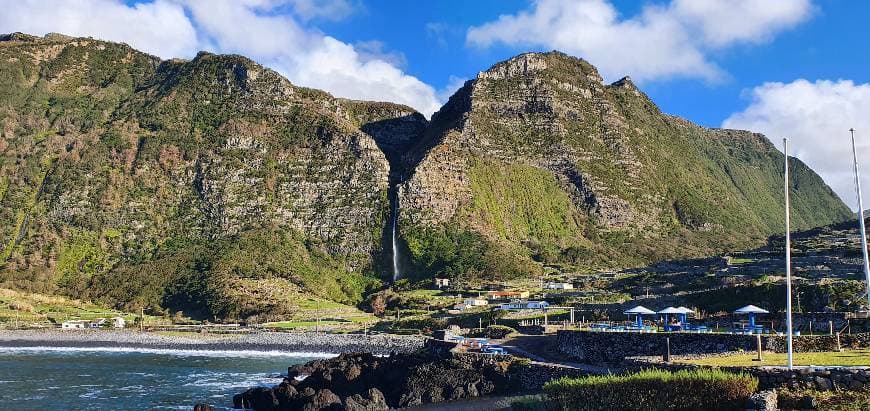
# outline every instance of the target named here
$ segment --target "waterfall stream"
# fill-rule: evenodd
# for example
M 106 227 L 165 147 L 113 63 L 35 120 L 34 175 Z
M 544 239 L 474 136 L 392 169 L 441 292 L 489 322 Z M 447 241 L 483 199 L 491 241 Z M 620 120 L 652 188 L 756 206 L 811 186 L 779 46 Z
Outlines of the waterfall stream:
M 399 185 L 397 184 L 392 187 L 392 193 L 391 200 L 392 204 L 391 215 L 391 242 L 392 252 L 393 274 L 393 280 L 394 282 L 400 278 L 401 274 L 399 266 L 399 251 L 397 233 L 399 206 Z

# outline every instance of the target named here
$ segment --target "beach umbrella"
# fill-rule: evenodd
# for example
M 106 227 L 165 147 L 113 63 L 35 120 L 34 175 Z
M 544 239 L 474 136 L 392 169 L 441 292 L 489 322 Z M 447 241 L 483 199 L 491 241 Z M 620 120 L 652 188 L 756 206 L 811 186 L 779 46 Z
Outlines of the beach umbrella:
M 683 311 L 671 306 L 668 307 L 657 312 L 657 314 L 661 314 L 664 315 L 664 321 L 666 325 L 669 321 L 669 315 L 678 315 L 683 313 Z
M 747 314 L 749 317 L 749 323 L 750 327 L 755 327 L 755 314 L 766 314 L 770 312 L 754 305 L 748 305 L 741 308 L 734 311 L 735 314 Z
M 687 321 L 687 315 L 691 313 L 692 314 L 694 314 L 694 310 L 691 309 L 684 306 L 681 306 L 676 309 L 681 311 L 680 317 L 682 323 L 686 323 Z
M 635 307 L 628 310 L 624 311 L 624 314 L 631 315 L 636 315 L 636 321 L 638 327 L 642 328 L 643 326 L 642 315 L 652 315 L 657 313 L 641 305 Z

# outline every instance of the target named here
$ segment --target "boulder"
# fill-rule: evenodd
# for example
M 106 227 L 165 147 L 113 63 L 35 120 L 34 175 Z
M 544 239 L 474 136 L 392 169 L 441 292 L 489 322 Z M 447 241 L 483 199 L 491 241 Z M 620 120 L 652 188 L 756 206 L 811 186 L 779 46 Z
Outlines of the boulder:
M 778 399 L 776 390 L 766 390 L 754 394 L 748 399 L 747 410 L 758 411 L 776 411 L 778 408 Z
M 313 395 L 303 407 L 303 411 L 323 411 L 321 410 L 340 411 L 343 409 L 341 399 L 331 391 L 328 389 L 321 389 L 314 395 Z
M 344 405 L 346 411 L 377 411 L 388 410 L 389 408 L 383 395 L 377 388 L 371 388 L 366 397 L 359 394 L 355 394 L 347 398 Z

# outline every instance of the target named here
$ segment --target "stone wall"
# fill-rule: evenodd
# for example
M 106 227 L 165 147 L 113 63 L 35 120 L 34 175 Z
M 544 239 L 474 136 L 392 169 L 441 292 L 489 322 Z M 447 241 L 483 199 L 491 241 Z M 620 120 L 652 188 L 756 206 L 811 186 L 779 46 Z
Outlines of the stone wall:
M 436 356 L 444 358 L 451 356 L 451 351 L 455 349 L 458 345 L 456 342 L 439 340 L 439 339 L 430 338 L 425 341 L 424 347 L 427 351 Z
M 758 377 L 761 389 L 778 388 L 805 388 L 821 390 L 853 390 L 870 389 L 870 367 L 857 368 L 853 367 L 815 367 L 811 368 L 805 367 L 790 370 L 783 368 L 725 368 L 730 371 L 747 372 Z
M 548 381 L 564 377 L 581 377 L 589 374 L 579 369 L 536 363 L 530 363 L 522 366 L 517 366 L 513 369 L 509 370 L 509 378 L 519 389 L 525 392 L 540 392 L 544 384 Z
M 577 361 L 591 364 L 610 363 L 620 363 L 627 357 L 660 355 L 665 351 L 666 337 L 670 338 L 671 353 L 675 355 L 684 355 L 706 353 L 714 353 L 743 350 L 749 351 L 755 349 L 757 337 L 744 335 L 675 333 L 671 334 L 643 333 L 590 332 L 584 331 L 558 331 L 557 336 L 557 346 L 559 351 L 572 357 Z
M 817 336 L 801 336 L 793 338 L 793 350 L 797 352 L 833 351 L 838 348 L 836 335 L 821 335 Z M 842 334 L 839 336 L 840 344 L 840 348 L 863 348 L 870 347 L 870 333 L 859 333 L 855 334 Z M 766 350 L 776 352 L 787 352 L 787 338 L 784 336 L 771 336 L 763 339 L 764 346 Z
M 558 351 L 569 355 L 578 361 L 591 364 L 608 363 L 620 363 L 627 357 L 662 355 L 665 349 L 666 338 L 670 338 L 670 352 L 674 355 L 689 355 L 723 353 L 733 351 L 753 351 L 757 349 L 757 337 L 753 335 L 674 333 L 631 333 L 572 331 L 561 330 L 556 333 Z M 795 336 L 793 350 L 797 352 L 822 351 L 832 351 L 837 349 L 836 336 Z M 870 333 L 840 335 L 840 343 L 843 348 L 857 348 L 870 347 Z M 786 336 L 761 336 L 762 346 L 765 351 L 786 352 Z
M 870 389 L 870 367 L 796 367 L 792 370 L 782 367 L 717 367 L 725 371 L 736 373 L 748 373 L 759 379 L 759 388 L 763 390 L 784 388 L 813 389 L 825 391 L 836 390 L 857 390 Z M 666 364 L 657 359 L 636 359 L 623 370 L 630 371 L 653 368 L 664 369 L 672 371 L 705 368 L 718 368 L 689 364 Z

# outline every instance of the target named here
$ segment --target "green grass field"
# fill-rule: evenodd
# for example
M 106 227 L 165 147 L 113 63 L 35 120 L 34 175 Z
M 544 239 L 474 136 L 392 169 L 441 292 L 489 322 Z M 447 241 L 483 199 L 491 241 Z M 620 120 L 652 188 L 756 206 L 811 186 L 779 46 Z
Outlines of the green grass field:
M 821 366 L 870 366 L 870 349 L 859 349 L 855 350 L 845 350 L 841 352 L 827 352 L 795 353 L 793 361 L 795 365 L 802 366 L 812 365 Z M 702 359 L 679 361 L 686 363 L 711 366 L 772 366 L 785 365 L 787 361 L 785 353 L 771 353 L 765 352 L 762 356 L 763 361 L 752 361 L 756 357 L 756 353 L 744 353 L 732 355 L 712 357 Z
M 22 324 L 52 322 L 59 323 L 67 320 L 76 319 L 92 320 L 98 318 L 108 318 L 119 316 L 123 317 L 130 325 L 136 316 L 131 313 L 127 313 L 90 303 L 59 296 L 54 296 L 16 291 L 7 289 L 0 289 L 0 322 L 13 323 L 17 321 Z M 153 317 L 151 322 L 156 321 L 157 317 Z

